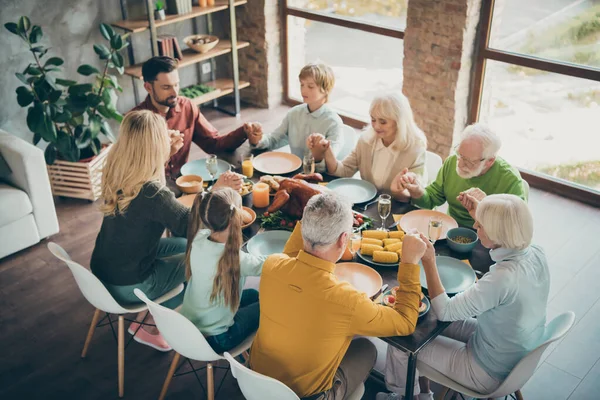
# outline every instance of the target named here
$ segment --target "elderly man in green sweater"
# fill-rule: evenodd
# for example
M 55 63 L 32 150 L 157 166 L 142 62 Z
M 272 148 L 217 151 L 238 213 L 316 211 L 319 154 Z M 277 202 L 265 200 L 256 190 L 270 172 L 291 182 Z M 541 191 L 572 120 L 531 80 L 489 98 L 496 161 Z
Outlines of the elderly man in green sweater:
M 474 219 L 467 193 L 480 200 L 486 195 L 506 193 L 516 195 L 527 201 L 527 195 L 524 182 L 519 174 L 518 170 L 496 155 L 502 145 L 500 139 L 490 128 L 483 124 L 477 123 L 467 127 L 463 132 L 459 143 L 455 148 L 455 154 L 447 158 L 439 172 L 435 181 L 424 188 L 414 173 L 404 171 L 394 179 L 393 185 L 407 189 L 411 196 L 411 202 L 419 207 L 431 209 L 442 204 L 447 201 L 449 206 L 448 213 L 457 221 L 460 226 L 473 227 Z

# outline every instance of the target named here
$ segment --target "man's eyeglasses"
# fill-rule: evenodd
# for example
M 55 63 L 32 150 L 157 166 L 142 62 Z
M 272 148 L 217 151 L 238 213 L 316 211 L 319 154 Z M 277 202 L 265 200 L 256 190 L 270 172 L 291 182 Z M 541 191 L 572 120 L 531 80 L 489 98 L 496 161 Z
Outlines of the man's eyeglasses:
M 482 158 L 477 160 L 472 160 L 464 157 L 458 152 L 458 148 L 459 146 L 458 145 L 454 147 L 454 151 L 457 156 L 457 158 L 461 160 L 469 167 L 474 167 L 480 164 L 481 162 L 486 160 L 486 158 Z

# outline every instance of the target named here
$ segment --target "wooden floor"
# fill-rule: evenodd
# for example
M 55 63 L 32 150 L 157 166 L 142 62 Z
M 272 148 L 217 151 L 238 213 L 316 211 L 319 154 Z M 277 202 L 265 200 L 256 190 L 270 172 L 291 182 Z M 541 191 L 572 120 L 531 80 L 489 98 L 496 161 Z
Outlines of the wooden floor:
M 80 293 L 69 271 L 48 252 L 45 241 L 0 261 L 0 399 L 96 399 L 117 398 L 117 349 L 109 328 L 99 328 L 95 333 L 87 359 L 81 359 L 80 354 L 93 310 Z M 535 219 L 535 241 L 546 249 L 552 272 L 551 299 L 549 305 L 549 318 L 567 309 L 577 312 L 577 325 L 563 341 L 545 354 L 544 361 L 523 391 L 525 399 L 596 399 L 600 390 L 600 241 L 600 210 L 532 189 L 530 203 Z M 56 203 L 61 232 L 50 239 L 63 246 L 75 261 L 87 267 L 102 217 L 94 204 L 79 200 L 57 199 Z M 156 399 L 172 357 L 133 342 L 126 350 L 125 373 L 125 399 Z M 204 398 L 193 374 L 173 379 L 167 399 Z M 280 107 L 273 110 L 243 109 L 243 121 L 261 121 L 268 132 L 279 124 L 287 108 Z M 215 111 L 207 111 L 206 115 L 222 133 L 236 127 L 243 122 Z M 243 399 L 234 379 L 229 376 L 225 382 L 218 399 Z M 383 389 L 375 382 L 368 382 L 365 399 L 374 399 L 376 391 Z M 198 157 L 200 151 L 195 148 L 191 157 Z M 223 374 L 219 370 L 216 382 Z

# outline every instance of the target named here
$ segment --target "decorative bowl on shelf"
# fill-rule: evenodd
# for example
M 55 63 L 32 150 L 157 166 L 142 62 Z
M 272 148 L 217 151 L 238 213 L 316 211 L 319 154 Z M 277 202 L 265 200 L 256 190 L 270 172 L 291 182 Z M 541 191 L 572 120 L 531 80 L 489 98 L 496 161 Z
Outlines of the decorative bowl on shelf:
M 184 41 L 188 47 L 195 51 L 199 53 L 206 53 L 217 45 L 219 41 L 219 37 L 209 35 L 196 34 L 198 35 L 191 35 L 184 38 Z

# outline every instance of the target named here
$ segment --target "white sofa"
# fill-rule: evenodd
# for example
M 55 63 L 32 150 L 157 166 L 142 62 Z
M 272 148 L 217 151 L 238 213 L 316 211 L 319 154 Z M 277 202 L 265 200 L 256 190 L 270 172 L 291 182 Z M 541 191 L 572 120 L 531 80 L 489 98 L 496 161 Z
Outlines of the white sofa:
M 59 228 L 44 157 L 42 150 L 23 140 L 0 129 L 0 153 L 10 168 L 11 172 L 7 177 L 0 181 L 0 259 L 37 243 L 43 239 L 58 232 Z

